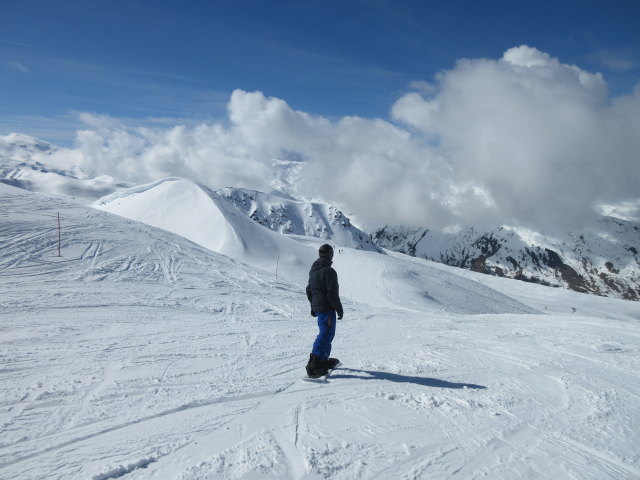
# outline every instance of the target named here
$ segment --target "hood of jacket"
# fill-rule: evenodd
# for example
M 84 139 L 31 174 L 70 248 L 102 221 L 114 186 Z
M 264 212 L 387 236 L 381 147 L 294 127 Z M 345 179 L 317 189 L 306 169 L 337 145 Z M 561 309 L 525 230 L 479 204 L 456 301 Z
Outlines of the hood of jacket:
M 332 261 L 325 258 L 318 258 L 312 265 L 310 270 L 312 271 L 316 271 L 323 268 L 329 267 L 331 266 L 333 262 Z

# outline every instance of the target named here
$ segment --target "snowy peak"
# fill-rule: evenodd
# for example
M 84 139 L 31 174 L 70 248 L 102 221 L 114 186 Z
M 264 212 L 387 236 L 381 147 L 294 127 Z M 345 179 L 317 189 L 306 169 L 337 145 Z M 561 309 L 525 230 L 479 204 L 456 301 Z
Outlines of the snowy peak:
M 32 160 L 34 153 L 49 154 L 58 150 L 58 147 L 46 142 L 30 136 L 18 133 L 12 133 L 5 136 L 0 136 L 0 154 L 10 158 L 25 160 Z
M 31 191 L 53 194 L 58 194 L 78 198 L 82 200 L 93 200 L 111 192 L 115 189 L 129 187 L 131 184 L 117 180 L 110 176 L 104 175 L 96 177 L 89 175 L 78 167 L 69 170 L 54 168 L 38 161 L 27 161 L 17 162 L 0 155 L 0 182 Z
M 212 192 L 197 184 L 181 178 L 166 178 L 159 181 L 115 192 L 96 201 L 91 206 L 95 208 L 175 233 L 213 251 L 226 254 L 235 253 L 235 248 L 242 249 L 242 244 L 233 227 L 219 207 Z
M 306 281 L 302 266 L 312 260 L 318 247 L 311 241 L 295 241 L 296 238 L 309 238 L 283 235 L 262 226 L 250 218 L 246 213 L 211 189 L 182 178 L 167 178 L 159 181 L 116 192 L 93 203 L 93 207 L 175 233 L 208 249 L 263 270 L 269 271 L 298 283 Z
M 350 220 L 336 207 L 327 203 L 299 201 L 292 198 L 274 194 L 268 194 L 252 190 L 236 188 L 224 188 L 215 192 L 217 196 L 232 204 L 254 221 L 278 233 L 314 237 L 331 241 L 340 246 L 372 251 L 379 251 L 367 234 L 351 224 Z
M 640 301 L 640 228 L 638 224 L 610 217 L 603 217 L 583 232 L 552 236 L 522 228 L 498 227 L 484 232 L 471 226 L 454 233 L 445 233 L 422 227 L 386 227 L 379 230 L 373 235 L 374 242 L 379 246 L 402 253 L 488 274 L 552 286 L 563 287 L 580 292 Z
M 94 176 L 90 175 L 77 166 L 69 168 L 62 168 L 54 165 L 56 161 L 67 156 L 60 148 L 35 138 L 20 134 L 13 133 L 5 136 L 0 136 L 0 182 L 31 191 L 75 197 L 85 201 L 92 201 L 117 189 L 131 187 L 130 183 L 118 180 L 108 175 Z
M 335 207 L 325 203 L 303 202 L 253 190 L 234 188 L 225 188 L 215 191 L 186 179 L 172 177 L 113 193 L 96 201 L 93 207 L 172 231 L 215 251 L 232 254 L 229 249 L 232 244 L 245 243 L 236 232 L 252 228 L 244 222 L 239 222 L 238 217 L 243 218 L 256 226 L 260 225 L 276 233 L 312 237 L 333 242 L 339 246 L 379 252 L 368 235 L 352 225 L 347 217 Z

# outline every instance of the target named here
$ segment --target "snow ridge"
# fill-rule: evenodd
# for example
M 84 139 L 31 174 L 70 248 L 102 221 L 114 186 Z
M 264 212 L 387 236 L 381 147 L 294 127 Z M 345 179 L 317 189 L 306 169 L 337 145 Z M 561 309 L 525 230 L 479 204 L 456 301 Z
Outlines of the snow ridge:
M 382 252 L 372 242 L 369 235 L 352 225 L 348 217 L 334 206 L 326 203 L 299 201 L 278 195 L 264 193 L 248 189 L 234 188 L 224 188 L 214 192 L 217 196 L 231 203 L 253 220 L 262 225 L 272 230 L 283 234 L 309 236 L 323 239 L 334 242 L 336 245 L 364 250 Z
M 483 273 L 551 286 L 565 287 L 579 292 L 632 300 L 640 300 L 640 224 L 611 217 L 601 217 L 596 223 L 582 232 L 553 236 L 521 228 L 502 226 L 487 231 L 469 227 L 454 233 L 447 233 L 423 227 L 384 227 L 373 234 L 374 243 L 381 247 L 414 256 Z
M 259 209 L 271 211 L 269 205 L 281 205 L 281 198 L 244 190 L 226 189 L 216 192 L 187 180 L 179 178 L 169 178 L 112 194 L 94 203 L 93 207 L 172 232 L 212 250 L 276 275 L 303 286 L 307 283 L 309 265 L 316 259 L 319 246 L 327 240 L 320 237 L 300 235 L 283 235 L 263 226 L 251 218 L 251 212 L 257 212 L 258 203 L 263 202 Z M 484 313 L 532 313 L 531 309 L 493 290 L 456 278 L 406 257 L 382 255 L 377 250 L 358 249 L 348 244 L 336 249 L 335 266 L 339 273 L 343 295 L 357 301 L 414 309 L 426 308 L 475 314 Z M 289 201 L 288 205 L 303 211 L 309 205 L 302 202 Z M 352 239 L 345 235 L 337 238 L 348 242 Z M 319 203 L 318 208 L 332 208 Z M 397 288 L 389 288 L 390 281 Z M 287 213 L 287 219 L 296 217 Z M 231 196 L 232 202 L 225 195 Z

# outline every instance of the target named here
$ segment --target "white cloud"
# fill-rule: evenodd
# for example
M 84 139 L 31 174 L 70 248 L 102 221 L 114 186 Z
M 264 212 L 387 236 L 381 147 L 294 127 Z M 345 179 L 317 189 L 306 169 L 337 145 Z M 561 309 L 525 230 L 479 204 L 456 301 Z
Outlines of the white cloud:
M 627 201 L 611 205 L 601 205 L 600 208 L 602 214 L 618 218 L 629 221 L 640 222 L 640 199 L 633 201 Z
M 16 61 L 7 61 L 6 63 L 8 67 L 12 70 L 23 73 L 28 73 L 31 71 L 25 65 L 20 62 Z
M 534 48 L 523 45 L 522 46 L 509 49 L 503 54 L 503 60 L 508 63 L 513 65 L 527 67 L 546 67 L 551 66 L 556 67 L 560 65 L 560 62 L 556 59 L 551 58 L 549 54 L 540 51 Z
M 501 59 L 460 60 L 453 69 L 439 73 L 434 82 L 415 82 L 415 90 L 398 99 L 391 109 L 394 122 L 349 116 L 335 121 L 292 109 L 285 101 L 256 92 L 234 91 L 228 104 L 228 119 L 224 122 L 167 128 L 132 128 L 113 118 L 87 114 L 79 116 L 88 128 L 78 132 L 74 152 L 89 169 L 134 181 L 145 181 L 169 175 L 189 177 L 214 187 L 237 186 L 268 190 L 272 182 L 274 158 L 304 160 L 296 193 L 336 202 L 366 223 L 384 222 L 444 226 L 449 224 L 509 221 L 531 226 L 571 226 L 589 218 L 597 204 L 618 202 L 640 197 L 640 87 L 633 95 L 610 99 L 603 76 L 569 65 L 533 48 L 522 46 L 508 50 Z
M 599 64 L 606 69 L 616 72 L 627 72 L 635 69 L 638 65 L 637 61 L 636 61 L 634 52 L 630 49 L 619 51 L 614 51 L 601 49 L 589 55 L 589 59 Z
M 507 51 L 501 60 L 462 60 L 454 68 L 439 75 L 439 92 L 429 100 L 416 93 L 405 94 L 394 106 L 392 112 L 395 119 L 439 140 L 438 150 L 446 157 L 453 169 L 452 177 L 455 184 L 470 183 L 486 191 L 495 205 L 478 212 L 489 217 L 496 213 L 523 223 L 566 225 L 570 226 L 583 221 L 591 215 L 596 204 L 609 200 L 617 201 L 640 196 L 640 179 L 638 166 L 640 154 L 639 90 L 632 96 L 610 100 L 606 83 L 600 74 L 592 74 L 574 66 L 563 64 L 545 53 L 522 45 Z

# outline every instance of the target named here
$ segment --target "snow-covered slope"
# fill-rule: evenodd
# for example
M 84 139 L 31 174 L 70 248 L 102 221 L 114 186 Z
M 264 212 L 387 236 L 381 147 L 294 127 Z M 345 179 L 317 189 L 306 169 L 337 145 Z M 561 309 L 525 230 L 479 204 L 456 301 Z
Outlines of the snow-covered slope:
M 377 231 L 373 236 L 374 242 L 381 247 L 454 266 L 470 269 L 479 272 L 547 285 L 560 286 L 581 292 L 640 301 L 640 224 L 611 217 L 602 217 L 596 224 L 580 233 L 554 236 L 519 228 L 501 227 L 486 232 L 470 227 L 455 233 L 445 233 L 425 228 L 398 228 L 386 227 Z
M 240 195 L 231 203 L 226 197 L 185 179 L 171 178 L 115 193 L 94 203 L 94 207 L 176 233 L 211 250 L 278 275 L 300 285 L 306 285 L 309 266 L 317 256 L 318 247 L 325 240 L 311 236 L 279 234 L 251 219 L 251 215 L 237 205 L 245 199 L 247 209 L 251 209 L 250 202 L 267 202 L 270 197 L 256 193 L 250 197 L 245 193 L 226 189 L 221 192 Z M 482 287 L 469 290 L 465 282 L 460 283 L 444 273 L 436 272 L 423 262 L 416 263 L 413 259 L 397 255 L 390 259 L 377 252 L 358 250 L 342 245 L 335 257 L 335 267 L 339 274 L 343 294 L 352 300 L 397 306 L 442 309 L 464 313 L 505 313 L 504 307 L 510 312 L 526 312 L 525 307 L 491 290 L 481 291 Z M 389 282 L 393 282 L 397 288 L 389 288 Z
M 169 178 L 148 184 L 117 192 L 95 202 L 92 207 L 138 221 L 176 233 L 210 250 L 226 255 L 257 267 L 300 283 L 306 281 L 300 272 L 307 260 L 313 258 L 313 248 L 298 242 L 290 242 L 285 249 L 282 245 L 282 235 L 260 226 L 234 205 L 222 199 L 212 190 L 185 179 Z
M 221 479 L 526 478 L 634 479 L 640 477 L 640 388 L 635 373 L 640 365 L 640 305 L 482 275 L 396 254 L 385 255 L 350 249 L 336 256 L 336 265 L 372 265 L 360 278 L 361 290 L 373 289 L 367 303 L 344 296 L 345 318 L 339 322 L 333 353 L 344 363 L 324 385 L 300 381 L 316 329 L 301 287 L 213 252 L 172 233 L 72 203 L 0 184 L 0 426 L 0 478 L 42 479 Z M 497 313 L 472 315 L 474 306 L 460 301 L 460 297 L 489 300 Z M 289 245 L 301 238 L 313 254 L 321 239 L 278 235 L 250 222 Z M 440 306 L 422 302 L 422 283 L 431 279 L 442 284 L 442 291 L 429 284 Z M 407 306 L 387 303 L 377 286 L 385 286 L 389 298 L 403 295 Z M 62 218 L 62 257 L 57 257 L 57 212 Z M 369 282 L 375 271 L 382 282 Z
M 51 156 L 60 151 L 58 147 L 26 135 L 13 133 L 5 136 L 0 136 L 0 182 L 37 192 L 64 195 L 77 198 L 82 201 L 92 201 L 118 189 L 130 187 L 132 184 L 114 178 L 108 175 L 93 176 L 88 174 L 78 167 L 66 169 L 52 166 L 50 162 Z
M 224 249 L 230 244 L 236 244 L 237 235 L 227 232 L 222 235 L 214 233 L 225 227 L 220 224 L 220 216 L 236 217 L 240 214 L 277 233 L 313 237 L 330 241 L 339 246 L 379 252 L 366 234 L 352 225 L 349 220 L 336 207 L 324 203 L 299 201 L 284 196 L 237 188 L 224 188 L 216 191 L 186 179 L 178 178 L 167 178 L 151 183 L 116 192 L 94 202 L 93 207 L 174 231 L 170 226 L 180 224 L 179 233 L 215 251 L 221 251 L 234 254 Z M 192 227 L 185 226 L 186 220 L 179 220 L 187 214 Z M 194 211 L 199 220 L 189 215 L 188 210 Z M 168 210 L 173 212 L 169 218 Z M 231 240 L 225 237 L 231 234 Z

